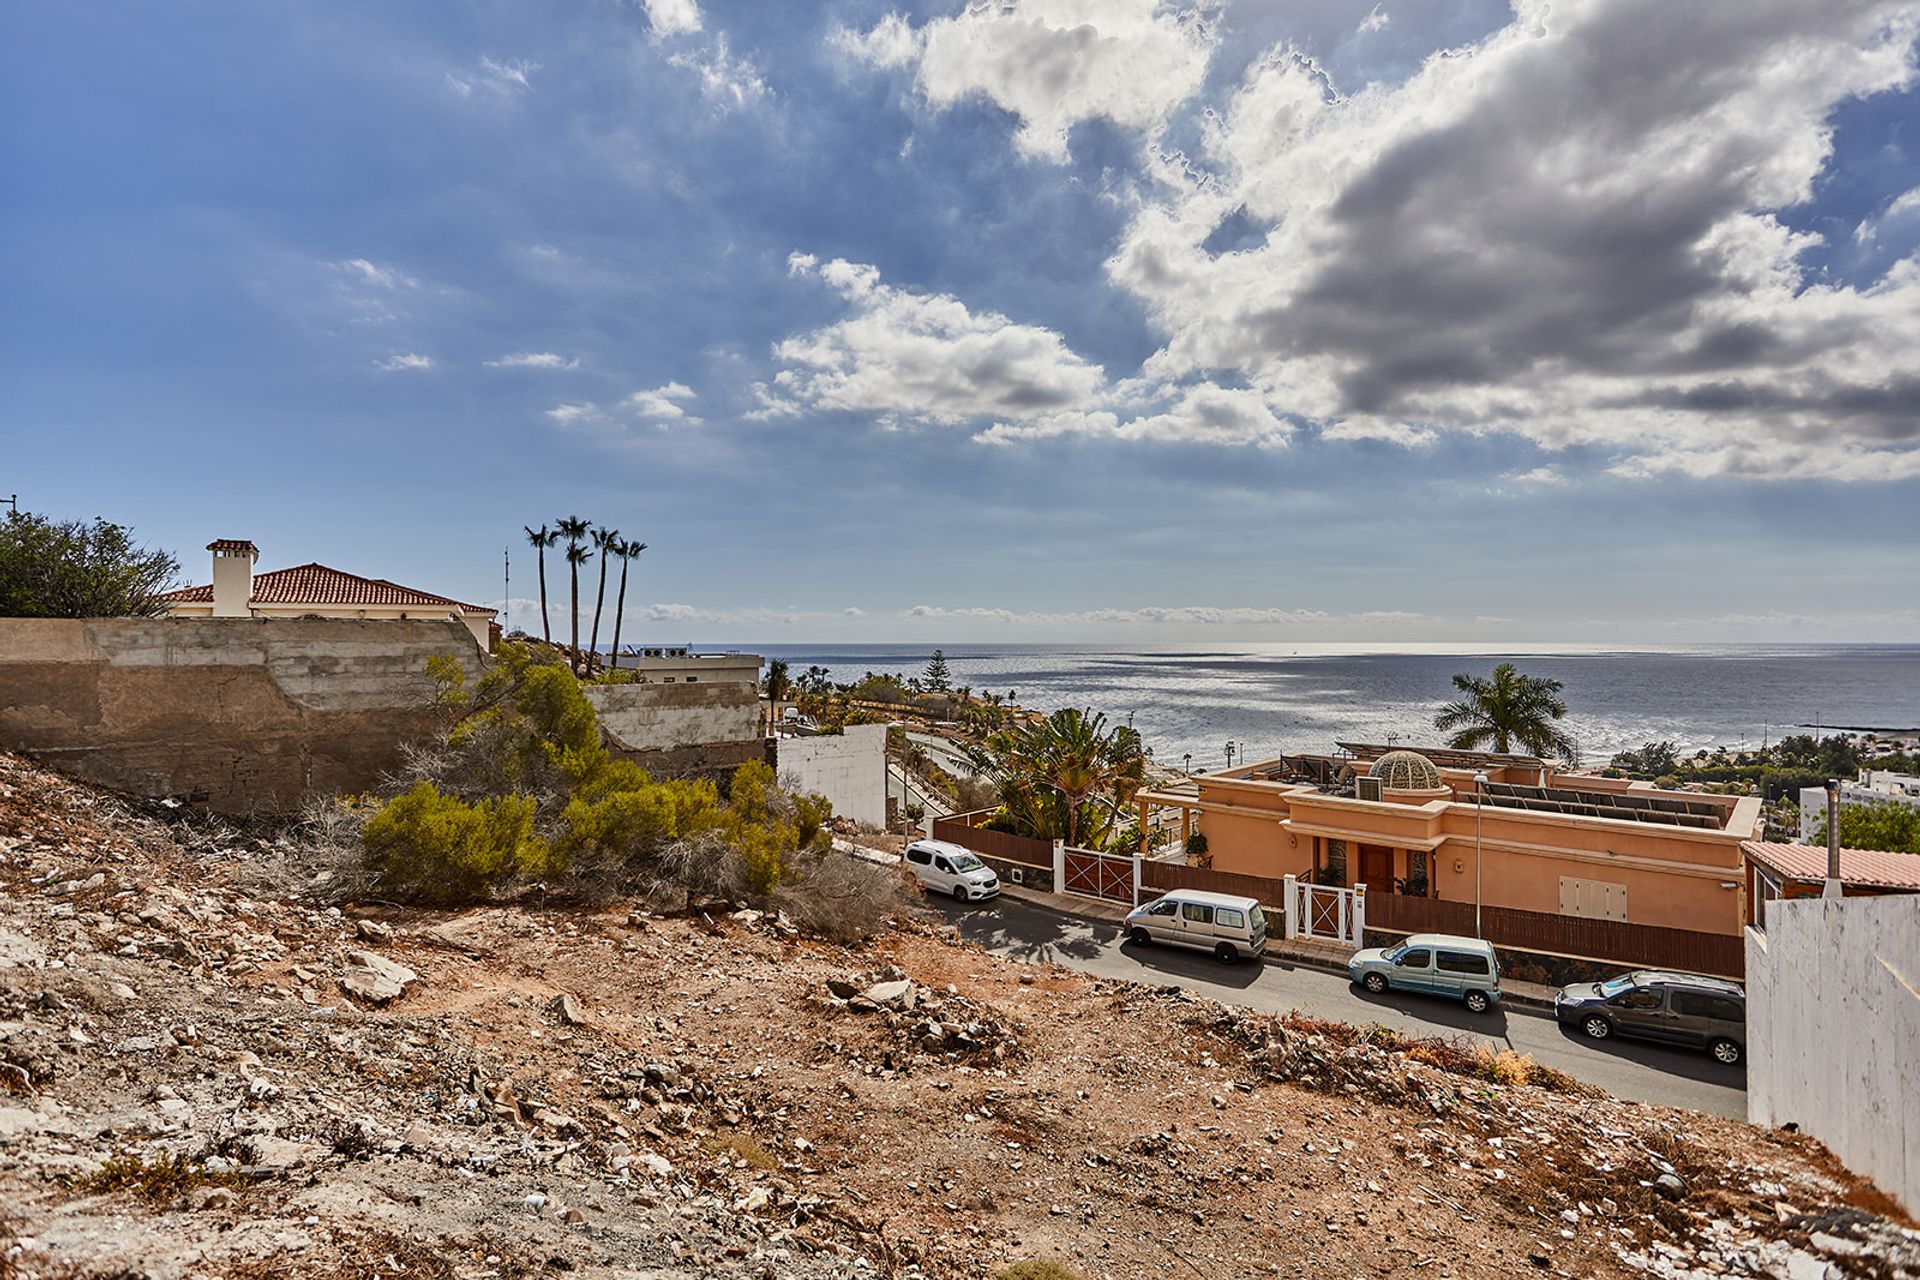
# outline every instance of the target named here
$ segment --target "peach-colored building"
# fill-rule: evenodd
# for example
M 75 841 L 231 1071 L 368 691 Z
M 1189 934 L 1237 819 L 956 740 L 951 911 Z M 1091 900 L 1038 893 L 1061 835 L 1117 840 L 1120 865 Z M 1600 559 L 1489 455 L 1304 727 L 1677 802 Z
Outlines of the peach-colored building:
M 1745 919 L 1743 842 L 1761 836 L 1760 798 L 1660 790 L 1646 783 L 1559 772 L 1533 757 L 1436 749 L 1396 750 L 1372 744 L 1341 743 L 1342 755 L 1282 757 L 1194 778 L 1191 786 L 1139 793 L 1143 831 L 1153 807 L 1179 808 L 1182 838 L 1196 830 L 1205 836 L 1210 866 L 1219 871 L 1367 886 L 1368 895 L 1404 894 L 1515 909 L 1738 935 Z
M 495 609 L 460 602 L 383 580 L 370 579 L 315 563 L 259 574 L 252 571 L 260 553 L 251 541 L 223 539 L 207 544 L 212 556 L 213 581 L 208 585 L 185 588 L 162 596 L 172 616 L 229 617 L 320 617 L 457 620 L 465 625 L 483 651 L 490 649 Z

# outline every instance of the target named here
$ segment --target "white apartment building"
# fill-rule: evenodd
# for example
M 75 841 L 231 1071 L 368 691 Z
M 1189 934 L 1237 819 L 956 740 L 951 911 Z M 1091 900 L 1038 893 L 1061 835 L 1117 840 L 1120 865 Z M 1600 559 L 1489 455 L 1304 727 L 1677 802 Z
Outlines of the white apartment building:
M 1875 803 L 1898 803 L 1920 808 L 1920 776 L 1900 774 L 1882 770 L 1863 769 L 1858 780 L 1840 782 L 1839 801 L 1842 807 Z M 1827 803 L 1825 788 L 1802 788 L 1800 795 L 1800 821 L 1798 837 L 1801 844 L 1814 844 L 1815 832 L 1825 818 Z

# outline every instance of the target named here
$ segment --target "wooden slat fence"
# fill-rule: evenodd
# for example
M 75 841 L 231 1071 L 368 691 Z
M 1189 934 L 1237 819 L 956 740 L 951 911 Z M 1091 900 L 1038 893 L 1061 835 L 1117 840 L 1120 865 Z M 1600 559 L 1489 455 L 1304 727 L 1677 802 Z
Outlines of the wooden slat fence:
M 1659 967 L 1734 978 L 1744 977 L 1745 948 L 1740 936 L 1487 906 L 1481 910 L 1482 935 L 1497 947 L 1598 961 L 1628 967 Z M 1441 932 L 1470 936 L 1475 932 L 1473 903 L 1370 892 L 1366 900 L 1366 928 L 1393 933 Z M 1252 896 L 1273 910 L 1284 910 L 1284 887 L 1281 879 L 1200 869 L 1149 860 L 1142 863 L 1142 894 L 1185 888 Z
M 1009 862 L 1050 869 L 1053 864 L 1053 848 L 1051 842 L 987 829 L 978 825 L 991 811 L 982 810 L 935 819 L 932 828 L 932 838 L 958 844 L 984 856 L 992 856 Z
M 1745 950 L 1742 936 L 1486 906 L 1481 908 L 1482 935 L 1499 946 L 1607 961 L 1627 965 L 1666 968 L 1737 978 L 1744 976 Z M 1469 902 L 1371 893 L 1366 900 L 1367 927 L 1396 932 L 1440 932 L 1472 935 L 1474 927 L 1474 905 Z
M 1157 893 L 1178 889 L 1191 889 L 1226 893 L 1255 898 L 1271 911 L 1284 911 L 1283 881 L 1272 878 L 1199 869 L 1175 863 L 1146 860 L 1141 863 L 1141 888 L 1143 897 L 1150 890 Z M 1277 921 L 1273 933 L 1278 934 Z

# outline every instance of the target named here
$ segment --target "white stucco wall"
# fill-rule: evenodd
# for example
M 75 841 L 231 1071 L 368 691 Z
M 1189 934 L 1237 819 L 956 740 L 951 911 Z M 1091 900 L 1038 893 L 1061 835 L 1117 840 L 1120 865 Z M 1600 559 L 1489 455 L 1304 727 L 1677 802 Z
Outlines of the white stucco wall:
M 1749 1050 L 1748 1107 L 1750 1121 L 1770 1127 L 1792 1122 L 1827 1144 L 1842 1161 L 1913 1212 L 1920 1212 L 1920 895 L 1779 900 L 1766 903 L 1766 929 L 1746 931 Z
M 885 763 L 886 725 L 849 725 L 842 734 L 778 739 L 776 772 L 783 781 L 791 776 L 800 792 L 823 794 L 832 804 L 834 815 L 848 817 L 865 824 L 884 826 L 886 818 L 886 767 Z

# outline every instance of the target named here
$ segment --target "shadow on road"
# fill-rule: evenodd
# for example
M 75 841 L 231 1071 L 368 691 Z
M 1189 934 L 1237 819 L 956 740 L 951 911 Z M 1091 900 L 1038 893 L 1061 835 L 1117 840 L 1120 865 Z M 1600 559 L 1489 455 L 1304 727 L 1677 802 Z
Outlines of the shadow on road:
M 1652 1069 L 1705 1083 L 1743 1090 L 1747 1087 L 1747 1072 L 1744 1064 L 1729 1066 L 1720 1063 L 1703 1051 L 1694 1051 L 1646 1041 L 1624 1040 L 1617 1036 L 1597 1041 L 1586 1036 L 1575 1026 L 1559 1024 L 1559 1030 L 1563 1038 L 1578 1044 L 1588 1051 L 1629 1061 Z
M 966 939 L 1024 960 L 1047 962 L 1066 960 L 1090 961 L 1102 952 L 1109 929 L 1089 925 L 1086 921 L 1049 911 L 1001 911 L 999 903 L 962 904 L 943 899 L 929 898 L 928 905 L 939 908 Z
M 1120 954 L 1139 963 L 1143 969 L 1139 981 L 1150 981 L 1154 973 L 1180 976 L 1214 986 L 1245 990 L 1258 979 L 1264 967 L 1260 962 L 1244 960 L 1232 965 L 1224 965 L 1210 955 L 1195 950 L 1159 944 L 1143 944 L 1129 940 L 1121 943 L 1118 949 Z
M 1486 1013 L 1476 1014 L 1457 1001 L 1448 998 L 1405 992 L 1387 992 L 1376 995 L 1357 984 L 1349 984 L 1350 995 L 1363 1003 L 1457 1031 L 1499 1040 L 1508 1039 L 1508 1014 L 1504 1006 L 1495 1006 Z

